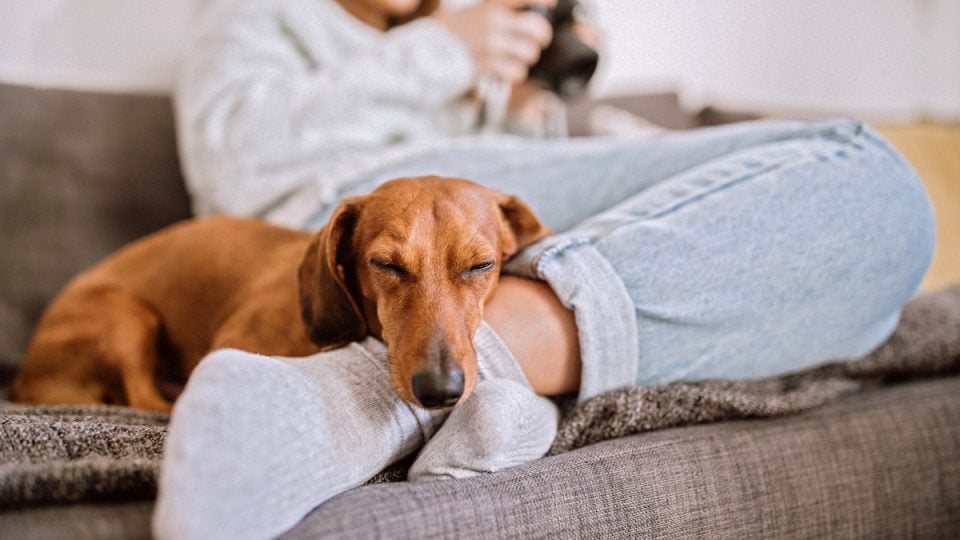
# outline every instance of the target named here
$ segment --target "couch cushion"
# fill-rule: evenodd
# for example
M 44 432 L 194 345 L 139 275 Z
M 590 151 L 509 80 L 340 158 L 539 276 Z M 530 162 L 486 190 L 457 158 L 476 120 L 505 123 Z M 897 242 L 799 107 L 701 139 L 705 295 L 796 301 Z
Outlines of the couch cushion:
M 728 422 L 658 431 L 604 442 L 498 473 L 465 480 L 371 485 L 351 490 L 323 504 L 285 536 L 291 538 L 571 538 L 706 537 L 710 538 L 833 537 L 960 537 L 960 407 L 960 376 L 910 383 L 857 393 L 814 411 L 775 419 Z M 86 504 L 0 510 L 0 530 L 16 538 L 148 538 L 151 501 L 120 504 Z
M 189 215 L 189 203 L 178 166 L 172 105 L 168 97 L 112 94 L 30 88 L 0 84 L 0 205 L 0 364 L 0 375 L 8 374 L 20 361 L 33 326 L 44 306 L 69 278 L 128 241 Z
M 318 507 L 285 538 L 453 537 L 462 538 L 746 538 L 823 537 L 856 538 L 901 537 L 960 538 L 960 395 L 960 376 L 864 391 L 805 414 L 774 419 L 730 422 L 666 430 L 607 441 L 499 473 L 461 480 L 367 486 L 348 491 Z

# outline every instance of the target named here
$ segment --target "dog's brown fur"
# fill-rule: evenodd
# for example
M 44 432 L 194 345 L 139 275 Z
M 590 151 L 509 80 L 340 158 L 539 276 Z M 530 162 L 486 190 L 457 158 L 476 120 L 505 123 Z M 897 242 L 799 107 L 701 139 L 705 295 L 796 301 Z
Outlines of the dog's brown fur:
M 413 373 L 435 360 L 437 345 L 458 362 L 465 376 L 464 400 L 475 385 L 476 356 L 471 339 L 481 318 L 485 301 L 493 294 L 501 264 L 517 250 L 547 235 L 547 230 L 524 202 L 465 180 L 431 177 L 390 181 L 368 195 L 344 199 L 325 226 L 316 235 L 269 225 L 256 220 L 216 217 L 183 222 L 136 241 L 72 280 L 50 305 L 39 322 L 11 394 L 13 400 L 32 403 L 112 403 L 162 411 L 170 410 L 175 395 L 160 390 L 157 372 L 171 374 L 182 383 L 209 351 L 228 347 L 277 356 L 301 356 L 347 344 L 372 334 L 387 342 L 393 386 L 399 396 L 416 404 L 410 381 Z

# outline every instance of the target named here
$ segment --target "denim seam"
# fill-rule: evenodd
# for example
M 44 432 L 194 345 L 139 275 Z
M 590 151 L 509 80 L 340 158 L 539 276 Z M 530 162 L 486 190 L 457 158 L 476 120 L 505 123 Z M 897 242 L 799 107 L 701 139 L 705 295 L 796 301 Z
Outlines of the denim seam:
M 649 213 L 642 213 L 635 216 L 639 220 L 649 220 L 662 218 L 676 212 L 690 204 L 698 202 L 711 195 L 719 193 L 760 176 L 771 172 L 801 165 L 810 162 L 815 158 L 805 155 L 793 160 L 778 162 L 732 179 L 726 182 L 718 183 L 707 189 L 695 192 L 685 198 L 675 201 L 671 206 Z M 857 147 L 857 139 L 869 138 L 869 134 L 865 131 L 863 124 L 857 123 L 852 136 L 839 136 L 838 129 L 834 127 L 819 137 L 846 145 Z
M 702 191 L 696 192 L 685 198 L 676 201 L 670 206 L 650 214 L 642 214 L 636 217 L 644 219 L 658 219 L 672 214 L 689 205 L 700 201 L 711 195 L 722 192 L 764 174 L 807 161 L 810 159 L 805 157 L 804 159 L 788 163 L 790 164 L 780 163 L 774 164 L 728 181 L 716 184 L 710 188 Z

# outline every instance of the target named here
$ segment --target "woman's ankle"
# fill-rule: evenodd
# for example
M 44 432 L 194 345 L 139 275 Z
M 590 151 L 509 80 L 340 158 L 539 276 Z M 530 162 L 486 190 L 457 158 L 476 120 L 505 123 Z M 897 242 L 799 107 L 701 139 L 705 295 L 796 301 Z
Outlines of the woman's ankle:
M 503 275 L 496 291 L 486 306 L 484 318 L 514 355 L 535 392 L 541 395 L 560 395 L 575 392 L 579 389 L 581 368 L 578 337 L 574 314 L 564 306 L 546 283 L 516 276 Z

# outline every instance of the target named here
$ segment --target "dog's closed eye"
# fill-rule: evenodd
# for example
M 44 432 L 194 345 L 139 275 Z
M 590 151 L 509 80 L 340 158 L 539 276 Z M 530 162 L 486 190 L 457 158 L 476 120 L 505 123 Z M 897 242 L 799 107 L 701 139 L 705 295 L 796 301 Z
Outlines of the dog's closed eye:
M 475 264 L 460 274 L 464 277 L 472 277 L 478 275 L 483 274 L 493 269 L 496 263 L 492 261 L 485 261 Z
M 368 261 L 371 266 L 380 271 L 403 279 L 409 277 L 409 271 L 399 264 L 393 262 L 376 259 L 371 259 Z

